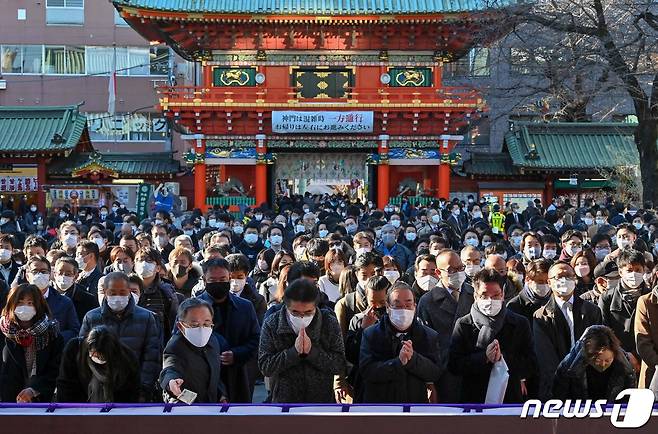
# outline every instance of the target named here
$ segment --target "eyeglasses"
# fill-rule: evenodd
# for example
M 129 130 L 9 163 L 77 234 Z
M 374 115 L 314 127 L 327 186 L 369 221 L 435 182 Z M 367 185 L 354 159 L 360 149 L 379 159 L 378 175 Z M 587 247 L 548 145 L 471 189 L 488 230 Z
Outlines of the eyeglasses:
M 459 266 L 461 267 L 454 268 L 450 267 L 447 269 L 438 269 L 441 271 L 451 274 L 459 272 L 465 271 L 465 266 L 463 265 Z
M 191 328 L 193 329 L 203 327 L 207 327 L 214 328 L 214 324 L 213 323 L 207 324 L 208 323 L 200 324 L 191 324 L 184 322 L 180 322 L 187 328 Z

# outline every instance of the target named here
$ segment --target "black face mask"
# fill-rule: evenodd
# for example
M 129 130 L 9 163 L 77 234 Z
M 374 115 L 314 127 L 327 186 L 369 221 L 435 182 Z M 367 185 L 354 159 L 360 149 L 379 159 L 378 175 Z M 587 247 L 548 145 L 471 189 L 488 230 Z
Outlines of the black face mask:
M 230 288 L 230 282 L 214 282 L 210 283 L 206 283 L 205 288 L 206 291 L 213 299 L 218 300 L 224 299 L 228 295 Z

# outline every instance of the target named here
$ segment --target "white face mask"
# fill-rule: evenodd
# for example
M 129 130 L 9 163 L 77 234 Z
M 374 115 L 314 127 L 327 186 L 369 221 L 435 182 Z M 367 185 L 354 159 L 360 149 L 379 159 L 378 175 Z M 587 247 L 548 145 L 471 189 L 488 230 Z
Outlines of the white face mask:
M 624 238 L 618 237 L 617 238 L 617 244 L 620 249 L 623 249 L 627 247 L 631 244 L 630 240 Z
M 89 356 L 92 361 L 93 362 L 100 365 L 103 365 L 107 363 L 107 360 L 101 359 L 95 356 L 91 355 Z
M 533 247 L 526 247 L 524 251 L 526 258 L 530 260 L 534 260 L 539 258 L 541 254 L 541 247 L 535 246 Z
M 63 240 L 65 245 L 70 248 L 72 248 L 76 246 L 78 242 L 78 237 L 77 235 L 69 234 L 70 235 L 65 235 Z
M 295 333 L 299 333 L 302 328 L 307 328 L 311 323 L 315 315 L 315 313 L 312 315 L 302 317 L 298 317 L 294 316 L 287 309 L 287 316 L 289 323 L 291 327 Z
M 105 245 L 104 239 L 100 237 L 97 237 L 92 240 L 98 245 L 99 249 L 102 249 Z
M 552 260 L 553 259 L 557 256 L 557 251 L 552 249 L 548 249 L 543 251 L 543 257 L 546 259 Z
M 594 251 L 596 259 L 599 261 L 603 261 L 607 255 L 611 253 L 611 249 L 607 248 L 596 248 Z
M 468 277 L 472 277 L 480 271 L 482 267 L 478 264 L 470 264 L 465 266 L 465 273 Z
M 136 262 L 134 268 L 135 273 L 139 275 L 140 277 L 144 278 L 148 278 L 152 277 L 155 273 L 156 265 L 152 263 L 146 262 Z
M 412 323 L 415 317 L 415 310 L 399 309 L 389 308 L 389 318 L 391 323 L 397 330 L 402 331 L 408 330 Z
M 385 270 L 383 274 L 389 281 L 392 284 L 396 282 L 400 277 L 400 273 L 396 270 Z
M 644 273 L 632 272 L 630 273 L 626 273 L 621 276 L 621 280 L 625 283 L 624 284 L 630 288 L 635 289 L 641 286 L 644 280 Z
M 279 246 L 282 244 L 283 238 L 281 235 L 271 235 L 270 237 L 270 241 L 271 245 L 278 246 Z
M 435 276 L 431 275 L 426 275 L 424 276 L 418 277 L 416 280 L 417 285 L 425 292 L 429 291 L 433 288 L 438 285 L 438 280 Z
M 59 275 L 58 274 L 55 278 L 56 287 L 62 292 L 66 291 L 72 286 L 74 282 L 74 278 L 69 276 Z
M 550 291 L 550 286 L 547 284 L 539 284 L 532 282 L 534 283 L 528 283 L 527 285 L 529 290 L 539 297 L 545 297 Z
M 19 306 L 15 308 L 14 313 L 17 318 L 21 321 L 29 321 L 34 318 L 36 314 L 36 310 L 34 306 L 29 306 L 23 305 L 25 306 Z
M 436 214 L 432 216 L 431 219 L 433 223 L 437 224 L 441 221 L 441 217 L 437 214 Z
M 258 240 L 258 236 L 257 234 L 249 233 L 244 236 L 245 241 L 249 244 L 255 244 Z
M 231 279 L 230 282 L 230 291 L 233 293 L 239 293 L 243 290 L 246 283 L 246 279 Z
M 582 247 L 578 246 L 575 246 L 567 245 L 564 249 L 567 254 L 572 257 L 578 253 L 582 251 Z
M 32 284 L 36 285 L 42 292 L 44 290 L 49 286 L 50 282 L 50 274 L 44 273 L 39 273 L 35 275 L 31 275 L 30 279 Z
M 205 347 L 207 344 L 213 332 L 212 327 L 197 327 L 191 328 L 183 326 L 182 325 L 184 337 L 193 345 L 199 348 Z
M 474 247 L 478 247 L 479 243 L 479 242 L 478 238 L 472 237 L 465 239 L 465 245 Z
M 8 249 L 0 249 L 0 262 L 7 262 L 10 260 L 11 260 L 12 255 L 12 251 Z
M 111 310 L 115 312 L 120 312 L 124 310 L 128 306 L 131 296 L 130 295 L 126 296 L 108 296 L 105 298 L 108 305 Z
M 487 316 L 492 317 L 496 316 L 502 310 L 503 304 L 503 300 L 493 299 L 477 299 L 476 302 L 478 310 Z
M 371 249 L 369 248 L 362 247 L 354 249 L 357 256 L 361 255 L 365 253 L 371 252 Z
M 455 289 L 460 289 L 466 278 L 466 275 L 464 271 L 459 271 L 461 272 L 452 273 L 448 275 L 450 288 Z
M 557 280 L 553 280 L 553 284 L 552 289 L 560 296 L 568 296 L 572 294 L 575 288 L 576 283 L 575 280 L 569 279 L 562 277 Z
M 131 295 L 134 301 L 135 305 L 138 305 L 139 301 L 139 297 L 140 297 L 137 293 L 133 292 L 131 292 Z
M 575 268 L 575 272 L 578 277 L 583 277 L 588 275 L 590 271 L 590 269 L 589 265 L 581 265 L 576 267 Z

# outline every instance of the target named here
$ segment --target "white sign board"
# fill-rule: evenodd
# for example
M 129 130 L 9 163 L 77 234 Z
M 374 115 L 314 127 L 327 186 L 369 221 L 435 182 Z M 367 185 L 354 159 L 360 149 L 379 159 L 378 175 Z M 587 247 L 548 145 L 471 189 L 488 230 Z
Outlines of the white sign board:
M 322 111 L 318 112 L 302 111 L 272 111 L 272 131 L 275 133 L 311 133 L 340 134 L 369 133 L 373 132 L 373 121 L 374 117 L 372 111 Z

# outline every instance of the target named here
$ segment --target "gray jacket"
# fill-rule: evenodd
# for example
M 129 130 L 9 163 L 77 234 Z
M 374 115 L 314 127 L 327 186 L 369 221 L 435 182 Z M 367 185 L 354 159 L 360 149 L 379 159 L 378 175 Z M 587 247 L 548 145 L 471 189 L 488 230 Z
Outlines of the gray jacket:
M 272 377 L 272 403 L 334 403 L 333 383 L 334 375 L 344 372 L 346 364 L 341 330 L 333 313 L 327 310 L 317 309 L 313 320 L 306 331 L 312 343 L 310 353 L 304 357 L 299 356 L 294 346 L 297 335 L 292 329 L 287 318 L 287 309 L 283 308 L 266 318 L 261 331 L 258 360 L 261 371 L 265 376 Z

